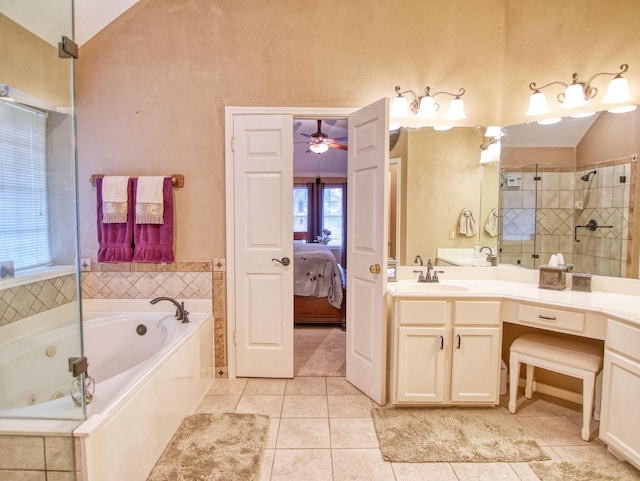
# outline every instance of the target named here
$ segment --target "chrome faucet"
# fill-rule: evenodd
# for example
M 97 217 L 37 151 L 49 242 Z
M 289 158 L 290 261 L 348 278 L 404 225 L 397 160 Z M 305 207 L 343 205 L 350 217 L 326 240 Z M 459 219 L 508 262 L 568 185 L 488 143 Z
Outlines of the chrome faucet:
M 418 282 L 421 283 L 439 283 L 438 273 L 442 274 L 445 271 L 439 270 L 434 270 L 432 261 L 433 260 L 429 259 L 427 265 L 427 269 L 426 273 L 421 270 L 417 270 L 413 272 L 419 273 Z
M 485 249 L 486 249 L 490 250 L 486 257 L 486 261 L 491 263 L 492 266 L 495 266 L 497 263 L 497 256 L 493 255 L 492 249 L 488 246 L 484 246 L 479 249 L 479 252 L 481 252 Z
M 151 304 L 155 304 L 160 301 L 168 301 L 172 303 L 176 306 L 176 312 L 175 316 L 177 320 L 181 320 L 183 324 L 189 322 L 188 316 L 189 312 L 184 308 L 184 302 L 179 303 L 175 299 L 168 297 L 158 297 L 150 301 Z

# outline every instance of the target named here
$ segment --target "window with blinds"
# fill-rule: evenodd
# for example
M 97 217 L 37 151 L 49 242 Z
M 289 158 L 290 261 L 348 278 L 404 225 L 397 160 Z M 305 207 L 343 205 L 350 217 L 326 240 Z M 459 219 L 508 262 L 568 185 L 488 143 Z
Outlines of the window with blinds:
M 0 261 L 13 261 L 16 270 L 24 269 L 51 264 L 51 253 L 49 235 L 46 165 L 46 114 L 15 103 L 0 101 Z

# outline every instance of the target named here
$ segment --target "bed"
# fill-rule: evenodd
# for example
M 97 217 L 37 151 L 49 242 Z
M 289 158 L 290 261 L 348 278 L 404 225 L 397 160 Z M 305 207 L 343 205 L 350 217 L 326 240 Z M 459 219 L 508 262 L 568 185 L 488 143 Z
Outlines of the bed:
M 337 262 L 332 252 L 326 245 L 314 243 L 308 244 L 296 244 L 294 246 L 294 323 L 339 323 L 345 330 L 345 304 L 344 300 L 345 278 L 344 270 Z

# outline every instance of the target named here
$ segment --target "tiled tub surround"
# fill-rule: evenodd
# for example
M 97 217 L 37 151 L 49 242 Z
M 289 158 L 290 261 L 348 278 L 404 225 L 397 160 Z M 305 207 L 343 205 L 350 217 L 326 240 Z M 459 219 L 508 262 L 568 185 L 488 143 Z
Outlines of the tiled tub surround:
M 92 262 L 92 272 L 82 272 L 82 299 L 150 299 L 161 296 L 167 296 L 177 299 L 212 299 L 212 308 L 214 316 L 214 333 L 216 376 L 227 377 L 227 351 L 225 286 L 226 278 L 226 264 L 224 258 L 216 258 L 211 261 L 183 261 L 172 264 L 151 264 L 133 263 L 111 264 Z
M 522 176 L 522 187 L 507 187 L 503 181 L 501 210 L 502 230 L 500 237 L 500 262 L 535 268 L 547 263 L 551 255 L 561 252 L 566 262 L 574 265 L 574 271 L 607 276 L 624 276 L 627 272 L 629 219 L 632 212 L 636 162 L 629 157 L 580 168 L 578 172 L 569 172 L 558 168 L 538 166 L 539 169 L 502 172 L 503 178 L 510 176 Z M 592 231 L 582 228 L 577 229 L 578 243 L 574 239 L 574 225 L 586 225 L 593 218 L 601 225 L 614 225 L 611 229 L 602 228 Z M 581 177 L 592 170 L 598 171 L 588 182 L 581 181 Z M 534 176 L 539 176 L 541 180 L 535 181 Z

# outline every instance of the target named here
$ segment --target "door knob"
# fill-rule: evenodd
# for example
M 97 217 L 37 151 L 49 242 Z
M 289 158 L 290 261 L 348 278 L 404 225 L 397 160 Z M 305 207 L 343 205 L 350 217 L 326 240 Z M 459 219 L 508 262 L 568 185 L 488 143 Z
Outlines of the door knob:
M 276 258 L 272 258 L 272 261 L 275 261 L 279 263 L 284 266 L 286 266 L 290 265 L 291 262 L 289 258 L 285 256 L 281 260 Z
M 381 266 L 378 264 L 373 264 L 375 265 L 371 265 L 369 271 L 373 274 L 379 274 L 381 271 Z

